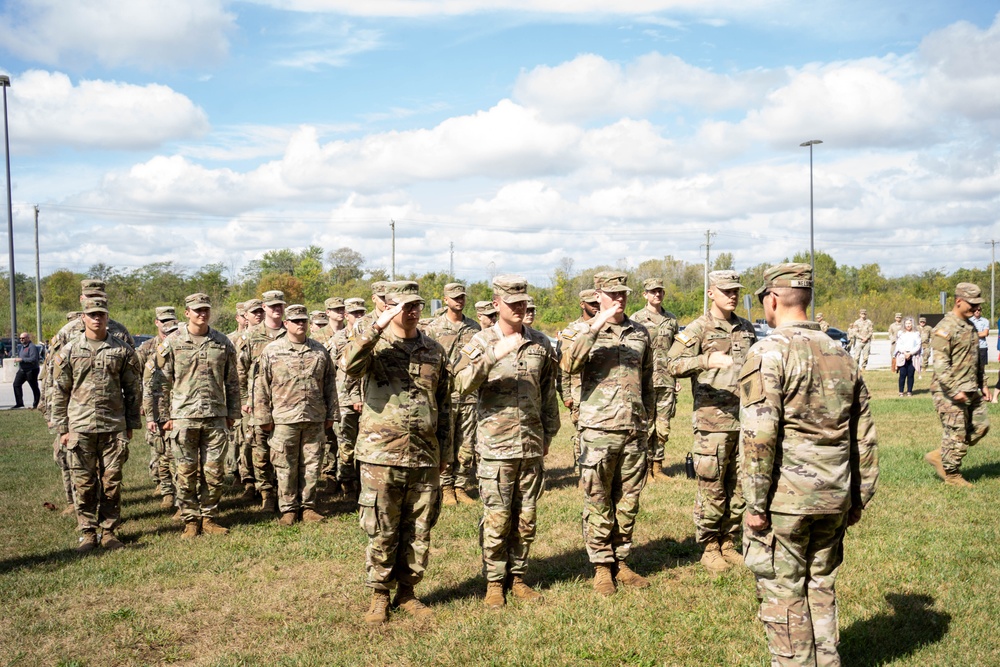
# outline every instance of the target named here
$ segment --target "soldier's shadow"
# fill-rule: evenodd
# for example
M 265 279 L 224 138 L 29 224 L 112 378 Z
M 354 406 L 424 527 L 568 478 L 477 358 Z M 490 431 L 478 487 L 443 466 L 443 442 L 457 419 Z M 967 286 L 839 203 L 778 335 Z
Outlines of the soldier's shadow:
M 912 654 L 923 647 L 940 641 L 948 631 L 951 618 L 949 614 L 933 609 L 934 598 L 925 594 L 910 594 L 890 593 L 885 595 L 885 599 L 892 608 L 891 612 L 878 614 L 868 619 L 857 621 L 842 631 L 839 651 L 843 665 L 866 667 L 888 664 Z
M 571 465 L 567 467 L 563 467 L 548 469 L 545 472 L 545 488 L 547 492 L 578 485 L 579 476 Z
M 992 462 L 969 467 L 963 470 L 962 474 L 967 480 L 974 481 L 984 478 L 1000 477 L 1000 462 Z

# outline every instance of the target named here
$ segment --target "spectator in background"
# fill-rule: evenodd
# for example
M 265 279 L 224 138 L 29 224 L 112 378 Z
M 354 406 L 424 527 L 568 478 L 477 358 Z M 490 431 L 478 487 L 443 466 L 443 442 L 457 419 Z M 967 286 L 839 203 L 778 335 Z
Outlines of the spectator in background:
M 895 355 L 896 361 L 896 367 L 899 374 L 898 382 L 899 396 L 903 396 L 905 383 L 906 396 L 912 396 L 912 391 L 915 374 L 920 372 L 922 368 L 921 350 L 922 345 L 920 332 L 915 329 L 912 317 L 906 317 L 902 325 L 902 330 L 897 334 Z
M 978 351 L 979 361 L 984 373 L 988 363 L 988 346 L 989 322 L 986 318 L 982 317 L 982 304 L 977 304 L 974 308 L 973 315 L 970 319 L 974 325 L 978 334 Z
M 21 343 L 18 356 L 20 360 L 19 367 L 13 385 L 15 400 L 14 408 L 25 408 L 23 401 L 23 385 L 26 381 L 33 392 L 33 409 L 37 408 L 40 396 L 38 384 L 39 366 L 39 347 L 31 342 L 31 336 L 26 332 L 20 335 L 19 339 Z

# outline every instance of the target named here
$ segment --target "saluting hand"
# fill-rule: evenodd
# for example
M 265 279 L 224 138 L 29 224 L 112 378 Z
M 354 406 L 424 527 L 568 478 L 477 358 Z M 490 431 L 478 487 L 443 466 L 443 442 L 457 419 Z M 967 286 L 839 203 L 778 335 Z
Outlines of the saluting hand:
M 403 308 L 403 304 L 399 303 L 385 310 L 376 321 L 375 325 L 378 330 L 383 331 L 390 323 L 395 316 L 402 312 Z
M 610 307 L 599 312 L 591 321 L 591 331 L 597 332 L 608 322 L 615 318 L 623 312 L 622 304 L 615 300 Z

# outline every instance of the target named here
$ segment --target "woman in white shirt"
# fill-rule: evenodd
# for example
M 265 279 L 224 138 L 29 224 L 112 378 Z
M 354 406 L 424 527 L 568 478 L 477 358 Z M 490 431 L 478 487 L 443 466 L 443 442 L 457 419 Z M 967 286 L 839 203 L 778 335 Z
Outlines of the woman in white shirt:
M 895 356 L 897 371 L 899 375 L 898 383 L 899 391 L 899 396 L 903 396 L 904 384 L 906 385 L 906 396 L 912 396 L 912 390 L 915 374 L 921 371 L 921 337 L 919 332 L 914 330 L 913 317 L 906 317 L 904 321 L 904 330 L 898 334 L 896 342 L 896 352 Z

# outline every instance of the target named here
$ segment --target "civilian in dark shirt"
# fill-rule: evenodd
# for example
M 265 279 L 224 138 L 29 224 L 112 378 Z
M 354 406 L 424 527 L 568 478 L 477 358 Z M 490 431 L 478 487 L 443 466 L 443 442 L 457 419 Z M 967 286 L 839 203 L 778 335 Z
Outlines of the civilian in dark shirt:
M 24 408 L 22 389 L 23 385 L 26 381 L 33 392 L 33 408 L 37 408 L 40 396 L 38 387 L 39 363 L 39 347 L 31 342 L 30 334 L 23 332 L 20 336 L 21 346 L 19 352 L 20 363 L 13 385 L 15 400 L 15 408 Z

